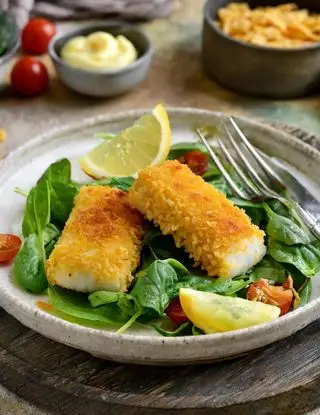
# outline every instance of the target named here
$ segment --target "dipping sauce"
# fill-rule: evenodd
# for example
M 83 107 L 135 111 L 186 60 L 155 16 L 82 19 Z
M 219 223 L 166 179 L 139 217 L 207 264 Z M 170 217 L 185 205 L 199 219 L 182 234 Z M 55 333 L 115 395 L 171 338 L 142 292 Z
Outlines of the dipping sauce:
M 115 37 L 110 33 L 99 31 L 86 36 L 78 36 L 71 39 L 65 44 L 61 51 L 60 55 L 62 60 L 71 66 L 82 69 L 92 70 L 95 71 L 119 69 L 126 67 L 136 60 L 138 55 L 136 48 L 125 36 L 121 35 Z

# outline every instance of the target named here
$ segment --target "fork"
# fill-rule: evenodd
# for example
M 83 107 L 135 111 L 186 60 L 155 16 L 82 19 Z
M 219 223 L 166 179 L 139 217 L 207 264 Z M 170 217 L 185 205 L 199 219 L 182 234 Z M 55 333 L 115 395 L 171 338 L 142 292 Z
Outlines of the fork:
M 261 171 L 260 175 L 256 170 L 252 163 L 234 138 L 229 129 L 224 122 L 222 124 L 228 140 L 238 157 L 239 161 L 234 157 L 222 139 L 218 138 L 218 144 L 223 154 L 235 171 L 239 179 L 239 181 L 243 187 L 241 188 L 231 176 L 218 155 L 208 143 L 200 129 L 197 129 L 197 134 L 207 149 L 211 158 L 227 182 L 234 194 L 241 199 L 253 202 L 263 202 L 272 199 L 276 199 L 288 207 L 292 208 L 296 214 L 298 219 L 308 228 L 317 239 L 320 239 L 320 225 L 315 216 L 300 206 L 298 202 L 283 196 L 279 193 L 287 188 L 284 184 L 280 177 L 265 161 L 258 150 L 251 144 L 232 117 L 229 120 L 240 139 L 240 141 L 255 161 Z

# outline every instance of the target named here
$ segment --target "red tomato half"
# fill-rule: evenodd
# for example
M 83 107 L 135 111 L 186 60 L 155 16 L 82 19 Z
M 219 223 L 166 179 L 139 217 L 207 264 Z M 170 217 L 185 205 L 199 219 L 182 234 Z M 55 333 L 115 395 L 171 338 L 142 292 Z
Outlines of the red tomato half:
M 43 18 L 33 18 L 32 20 L 31 18 L 22 31 L 21 39 L 22 41 L 22 48 L 24 52 L 32 54 L 43 54 L 47 52 L 49 43 L 51 39 L 56 33 L 56 28 L 54 24 L 48 20 Z
M 10 261 L 15 257 L 19 250 L 22 243 L 22 242 L 19 237 L 16 236 L 11 234 L 0 234 L 0 263 L 5 263 Z
M 182 156 L 178 159 L 181 163 L 185 164 L 189 165 L 188 166 L 195 174 L 200 175 L 204 174 L 208 169 L 208 155 L 200 151 L 196 150 L 187 152 Z
M 184 323 L 189 321 L 188 317 L 187 317 L 182 308 L 180 303 L 179 296 L 171 301 L 166 311 L 166 313 L 171 321 L 176 325 L 180 325 Z
M 11 74 L 11 84 L 14 90 L 20 94 L 26 96 L 35 96 L 40 94 L 46 90 L 48 86 L 49 82 L 49 77 L 48 72 L 44 64 L 36 58 L 32 57 L 23 57 L 17 61 L 13 67 Z

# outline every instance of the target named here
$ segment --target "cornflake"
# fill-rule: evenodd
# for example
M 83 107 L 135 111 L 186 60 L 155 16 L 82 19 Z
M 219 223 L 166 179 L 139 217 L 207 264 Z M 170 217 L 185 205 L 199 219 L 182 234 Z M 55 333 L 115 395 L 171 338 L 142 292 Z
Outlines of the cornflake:
M 251 10 L 247 3 L 231 3 L 226 7 L 218 10 L 218 26 L 228 35 L 234 38 L 248 43 L 271 47 L 290 48 L 306 46 L 320 41 L 320 14 L 311 14 L 307 9 L 298 9 L 297 5 L 293 3 L 284 4 L 274 7 L 259 7 Z

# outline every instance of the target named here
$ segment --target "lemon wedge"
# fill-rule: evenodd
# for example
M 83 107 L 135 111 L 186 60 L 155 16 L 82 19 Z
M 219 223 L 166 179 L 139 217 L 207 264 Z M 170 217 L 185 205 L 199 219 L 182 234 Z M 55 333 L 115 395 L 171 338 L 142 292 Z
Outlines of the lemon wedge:
M 141 169 L 151 165 L 159 164 L 167 158 L 171 145 L 171 130 L 168 116 L 163 106 L 159 104 L 153 110 L 151 114 L 144 115 L 131 126 L 120 133 L 110 138 L 110 136 L 101 144 L 88 153 L 80 159 L 80 165 L 83 171 L 90 176 L 97 179 L 105 177 L 115 176 L 120 177 L 131 176 L 137 173 Z
M 224 296 L 208 292 L 202 292 L 191 289 L 184 288 L 179 291 L 180 302 L 183 310 L 193 324 L 203 330 L 207 334 L 219 332 L 223 332 L 235 330 L 269 322 L 278 319 L 280 312 L 280 308 L 260 302 L 249 301 L 241 298 Z

